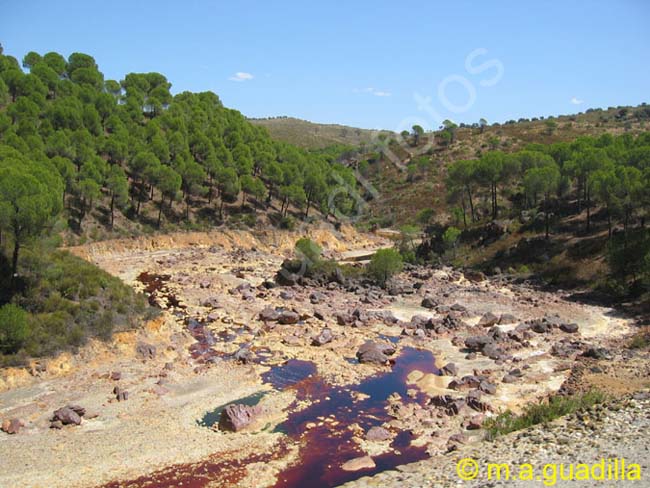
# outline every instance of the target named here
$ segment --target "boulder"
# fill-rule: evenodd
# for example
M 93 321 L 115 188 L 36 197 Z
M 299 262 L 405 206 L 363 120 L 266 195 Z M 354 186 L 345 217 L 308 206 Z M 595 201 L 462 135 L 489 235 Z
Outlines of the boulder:
M 129 392 L 125 390 L 118 386 L 116 386 L 113 391 L 117 400 L 121 402 L 124 401 L 128 400 L 129 396 Z
M 493 313 L 492 312 L 488 312 L 483 315 L 479 321 L 478 325 L 484 327 L 491 327 L 498 323 L 499 321 L 499 317 Z
M 483 414 L 475 414 L 477 415 L 472 416 L 468 422 L 467 427 L 468 430 L 476 430 L 481 429 L 482 426 L 485 419 L 485 415 Z
M 518 321 L 516 317 L 514 315 L 507 313 L 505 313 L 500 316 L 498 323 L 500 325 L 514 324 Z
M 433 297 L 427 296 L 422 299 L 421 303 L 421 307 L 423 307 L 429 309 L 435 309 L 438 305 L 437 301 L 433 298 Z
M 221 414 L 219 422 L 219 429 L 223 431 L 237 432 L 247 427 L 260 416 L 263 410 L 260 405 L 251 406 L 243 404 L 231 404 L 224 408 Z
M 13 418 L 11 419 L 5 419 L 2 423 L 1 430 L 8 434 L 14 435 L 19 433 L 21 429 L 25 426 L 24 420 L 17 418 Z
M 136 343 L 136 354 L 141 358 L 146 360 L 149 359 L 155 359 L 157 350 L 155 346 L 147 343 L 141 342 Z
M 605 348 L 599 347 L 590 347 L 581 355 L 584 357 L 599 360 L 606 360 L 611 359 L 611 354 L 609 350 Z
M 81 416 L 70 407 L 62 407 L 54 412 L 52 422 L 60 421 L 62 425 L 81 425 Z
M 574 323 L 562 323 L 559 328 L 564 332 L 573 334 L 578 332 L 579 328 L 578 324 Z
M 486 335 L 481 336 L 470 336 L 465 339 L 465 347 L 470 350 L 475 351 L 481 351 L 489 344 L 493 344 L 494 340 L 493 338 Z
M 388 440 L 392 438 L 391 432 L 381 426 L 375 426 L 370 428 L 367 432 L 365 436 L 366 440 L 371 441 L 384 441 Z
M 283 310 L 280 314 L 278 318 L 278 323 L 285 325 L 296 324 L 300 319 L 300 315 L 293 311 L 287 310 Z
M 322 293 L 321 293 L 317 291 L 311 293 L 309 299 L 310 297 L 310 302 L 313 304 L 319 304 L 326 300 L 326 296 Z
M 442 375 L 447 376 L 455 376 L 458 374 L 458 370 L 457 366 L 453 363 L 447 363 L 446 365 L 442 367 L 440 371 Z
M 360 363 L 364 363 L 385 364 L 389 361 L 389 357 L 395 353 L 395 348 L 391 345 L 378 343 L 371 341 L 366 341 L 357 351 L 356 355 Z
M 266 306 L 259 314 L 259 319 L 266 322 L 271 322 L 276 321 L 280 318 L 280 313 L 274 308 L 270 306 Z
M 320 333 L 312 339 L 312 345 L 317 346 L 322 346 L 332 341 L 333 337 L 331 329 L 326 327 L 322 329 Z
M 255 355 L 251 349 L 249 345 L 244 345 L 233 354 L 233 359 L 239 363 L 246 364 L 251 363 L 255 359 Z
M 464 272 L 464 276 L 468 281 L 476 283 L 481 282 L 486 280 L 486 278 L 485 274 L 480 271 L 472 270 L 467 270 L 465 271 Z
M 356 458 L 352 459 L 342 464 L 341 469 L 345 471 L 351 472 L 366 469 L 373 469 L 377 466 L 370 456 L 363 456 Z

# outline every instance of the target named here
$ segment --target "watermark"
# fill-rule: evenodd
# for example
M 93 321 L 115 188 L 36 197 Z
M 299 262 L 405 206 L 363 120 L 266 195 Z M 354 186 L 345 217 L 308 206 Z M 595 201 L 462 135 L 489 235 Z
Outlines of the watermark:
M 437 144 L 433 136 L 425 137 L 425 143 L 413 146 L 407 138 L 401 137 L 402 131 L 409 131 L 416 126 L 433 128 L 444 127 L 446 121 L 452 122 L 453 115 L 459 115 L 470 111 L 476 103 L 478 96 L 477 82 L 479 87 L 488 88 L 497 85 L 504 75 L 505 70 L 502 62 L 496 58 L 491 58 L 481 62 L 482 58 L 488 55 L 488 50 L 484 48 L 476 48 L 466 56 L 464 64 L 465 73 L 461 74 L 457 73 L 451 74 L 440 80 L 437 86 L 437 104 L 435 104 L 432 96 L 414 92 L 412 96 L 418 111 L 425 115 L 411 115 L 402 119 L 393 130 L 399 135 L 394 142 L 400 148 L 399 152 L 410 155 L 406 161 L 429 152 Z M 408 170 L 404 160 L 397 152 L 390 147 L 381 131 L 374 131 L 372 137 L 374 145 L 382 154 L 386 158 L 402 171 Z M 452 101 L 449 93 L 452 88 L 460 89 L 464 94 L 465 98 L 462 102 Z M 445 117 L 441 109 L 446 110 L 450 115 Z M 482 76 L 477 81 L 476 77 L 484 74 L 488 76 Z
M 626 481 L 640 481 L 642 477 L 642 469 L 638 463 L 629 462 L 624 458 L 602 458 L 596 463 L 548 463 L 537 466 L 530 463 L 515 464 L 503 463 L 485 463 L 483 467 L 474 458 L 463 458 L 456 464 L 456 474 L 461 480 L 470 481 L 479 478 L 483 481 L 525 481 L 540 482 L 545 486 L 556 486 L 559 481 L 571 481 L 602 482 L 604 486 L 611 486 L 611 482 Z

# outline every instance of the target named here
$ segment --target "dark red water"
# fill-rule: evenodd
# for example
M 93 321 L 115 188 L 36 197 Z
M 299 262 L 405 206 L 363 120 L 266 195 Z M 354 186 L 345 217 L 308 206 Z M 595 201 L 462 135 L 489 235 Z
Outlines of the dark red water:
M 388 397 L 397 392 L 405 402 L 425 402 L 424 394 L 410 400 L 407 394 L 406 376 L 413 370 L 438 374 L 432 353 L 404 347 L 389 372 L 382 372 L 355 385 L 332 386 L 319 376 L 314 363 L 294 359 L 273 368 L 263 375 L 263 380 L 278 390 L 293 389 L 298 400 L 321 400 L 300 411 L 292 411 L 292 404 L 287 420 L 275 429 L 287 435 L 274 452 L 266 452 L 240 459 L 232 459 L 234 453 L 215 455 L 197 464 L 176 466 L 127 482 L 107 484 L 103 488 L 171 488 L 181 486 L 185 488 L 204 488 L 208 486 L 230 487 L 238 484 L 246 474 L 246 465 L 257 462 L 267 462 L 284 457 L 290 445 L 300 444 L 300 454 L 297 462 L 279 474 L 275 488 L 327 488 L 368 475 L 426 458 L 426 448 L 410 446 L 411 434 L 406 431 L 398 432 L 391 445 L 396 451 L 373 457 L 377 467 L 356 472 L 345 472 L 339 468 L 346 461 L 364 455 L 352 440 L 354 433 L 347 427 L 356 423 L 365 431 L 376 425 L 381 425 L 391 419 L 386 409 Z M 219 334 L 214 335 L 201 321 L 186 319 L 188 329 L 197 341 L 191 348 L 193 357 L 203 362 L 218 354 L 211 346 L 218 340 L 227 340 Z M 143 273 L 139 278 L 147 287 L 147 294 L 166 293 L 165 283 L 170 276 Z M 218 420 L 219 412 L 215 410 L 204 417 L 201 423 L 208 426 Z M 338 423 L 335 427 L 327 421 L 320 425 L 319 417 L 331 417 Z M 353 392 L 364 393 L 368 398 L 356 401 Z M 258 351 L 259 357 L 264 358 L 270 351 Z M 258 402 L 260 397 L 250 397 L 251 403 Z M 308 430 L 307 424 L 317 424 Z
M 374 457 L 376 468 L 357 472 L 345 472 L 338 467 L 348 460 L 364 455 L 352 440 L 353 432 L 346 427 L 356 423 L 366 431 L 391 419 L 386 410 L 388 396 L 394 393 L 398 394 L 408 402 L 406 378 L 413 369 L 438 374 L 431 352 L 405 348 L 397 359 L 392 371 L 369 378 L 357 385 L 335 387 L 327 384 L 319 376 L 310 376 L 292 386 L 297 390 L 298 397 L 321 400 L 304 410 L 290 414 L 288 419 L 277 428 L 301 444 L 300 458 L 297 464 L 280 473 L 275 488 L 296 488 L 300 487 L 327 488 L 367 475 L 426 458 L 426 448 L 410 446 L 411 434 L 405 431 L 399 433 L 391 444 L 397 451 Z M 318 423 L 318 417 L 327 417 L 331 415 L 339 423 L 333 428 L 329 422 L 311 429 L 305 428 L 308 423 Z M 352 392 L 360 392 L 369 396 L 366 400 L 355 401 Z M 425 402 L 424 395 L 411 401 Z

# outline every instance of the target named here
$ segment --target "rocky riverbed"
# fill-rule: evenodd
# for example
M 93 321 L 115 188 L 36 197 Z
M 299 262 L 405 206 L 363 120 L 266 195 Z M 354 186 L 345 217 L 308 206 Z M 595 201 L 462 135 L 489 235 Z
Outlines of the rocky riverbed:
M 33 365 L 31 371 L 6 370 L 1 375 L 0 418 L 14 423 L 16 434 L 1 436 L 0 451 L 9 469 L 0 474 L 0 486 L 90 487 L 95 486 L 239 486 L 262 487 L 318 486 L 400 484 L 404 478 L 421 487 L 431 466 L 479 443 L 484 456 L 508 442 L 482 444 L 482 421 L 504 409 L 518 410 L 525 404 L 561 390 L 571 392 L 594 387 L 623 396 L 649 387 L 647 353 L 630 351 L 625 346 L 635 322 L 609 308 L 579 303 L 563 292 L 541 292 L 531 284 L 502 275 L 490 277 L 443 268 L 409 267 L 383 289 L 343 277 L 324 281 L 304 280 L 293 286 L 280 286 L 273 280 L 283 260 L 291 255 L 297 234 L 232 232 L 101 243 L 74 250 L 146 293 L 161 315 L 139 330 L 118 334 L 110 344 L 92 343 L 76 354 Z M 389 244 L 386 240 L 345 229 L 340 233 L 314 229 L 311 236 L 323 246 L 327 257 L 346 259 Z M 67 406 L 85 409 L 78 422 L 51 426 L 53 411 Z M 645 399 L 621 409 L 645 409 Z

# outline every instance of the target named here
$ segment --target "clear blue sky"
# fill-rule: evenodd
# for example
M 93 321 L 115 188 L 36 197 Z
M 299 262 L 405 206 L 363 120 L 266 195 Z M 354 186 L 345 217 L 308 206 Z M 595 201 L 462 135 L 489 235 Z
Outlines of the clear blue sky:
M 165 74 L 173 85 L 173 92 L 214 90 L 228 106 L 254 117 L 289 115 L 316 121 L 395 130 L 414 121 L 429 127 L 437 126 L 442 118 L 471 123 L 484 116 L 490 122 L 526 117 L 572 113 L 595 107 L 638 104 L 650 100 L 650 0 L 588 1 L 427 1 L 423 2 L 369 1 L 184 1 L 0 0 L 0 40 L 6 53 L 20 58 L 29 51 L 85 52 L 94 56 L 106 78 L 122 79 L 125 73 L 155 71 Z M 430 98 L 429 105 L 415 102 L 415 94 Z M 441 83 L 447 108 L 438 94 Z

